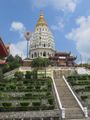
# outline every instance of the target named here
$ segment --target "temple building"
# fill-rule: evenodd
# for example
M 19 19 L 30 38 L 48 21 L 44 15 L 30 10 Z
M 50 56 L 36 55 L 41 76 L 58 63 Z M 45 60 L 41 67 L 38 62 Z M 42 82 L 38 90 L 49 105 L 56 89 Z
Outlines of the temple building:
M 38 57 L 47 58 L 49 59 L 51 64 L 54 66 L 68 66 L 72 67 L 70 66 L 75 66 L 75 62 L 74 62 L 76 59 L 76 57 L 72 56 L 71 53 L 63 52 L 56 52 L 54 38 L 45 20 L 44 16 L 45 15 L 41 12 L 40 16 L 36 25 L 34 33 L 33 33 L 31 38 L 30 39 L 29 57 L 31 59 L 26 59 L 23 61 L 23 65 L 26 66 L 31 65 L 31 62 L 33 59 Z
M 39 57 L 48 58 L 50 56 L 54 56 L 55 51 L 55 47 L 54 38 L 44 18 L 44 16 L 42 12 L 41 13 L 39 19 L 35 28 L 35 30 L 33 34 L 31 39 L 30 40 L 30 58 L 33 59 Z
M 0 38 L 0 57 L 4 57 L 8 56 L 9 52 L 9 50 L 8 46 L 6 46 L 2 40 L 2 38 Z
M 0 40 L 0 66 L 4 65 L 5 63 L 6 65 L 6 59 L 5 59 L 9 54 L 9 46 L 4 44 L 3 40 L 2 39 L 1 37 Z
M 50 56 L 49 58 L 51 62 L 52 65 L 54 66 L 58 66 L 67 67 L 65 66 L 70 67 L 71 67 L 76 65 L 74 61 L 76 60 L 76 57 L 72 56 L 71 53 L 61 52 L 56 52 L 54 56 Z

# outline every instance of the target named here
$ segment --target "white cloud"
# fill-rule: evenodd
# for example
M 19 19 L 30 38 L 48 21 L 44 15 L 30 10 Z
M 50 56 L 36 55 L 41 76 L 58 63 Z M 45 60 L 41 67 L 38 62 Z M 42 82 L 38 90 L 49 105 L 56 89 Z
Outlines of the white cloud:
M 74 12 L 77 4 L 78 3 L 76 2 L 80 0 L 35 0 L 33 2 L 34 6 L 38 7 L 42 7 L 40 8 L 44 7 L 51 6 L 58 10 L 66 11 L 73 12 Z
M 51 29 L 55 31 L 59 31 L 64 29 L 65 24 L 63 20 L 61 20 L 56 24 L 58 25 L 51 25 Z
M 24 24 L 20 22 L 15 21 L 11 23 L 11 26 L 10 30 L 15 31 L 24 31 L 25 29 Z
M 10 46 L 10 52 L 13 56 L 18 55 L 22 57 L 23 58 L 27 57 L 26 56 L 27 42 L 26 42 L 24 37 L 24 33 L 26 29 L 23 23 L 22 22 L 14 21 L 11 23 L 10 31 L 16 32 L 20 34 L 18 35 L 21 36 L 17 39 L 21 39 L 17 41 L 19 42 L 15 43 L 12 43 Z
M 26 41 L 22 40 L 24 41 L 20 41 L 14 44 L 13 42 L 10 46 L 10 52 L 13 56 L 18 55 L 23 58 L 27 57 L 26 56 L 25 52 L 26 54 L 27 45 Z
M 10 31 L 15 31 L 19 33 L 20 34 L 20 38 L 22 38 L 26 29 L 23 23 L 22 22 L 14 21 L 11 23 Z
M 74 29 L 72 29 L 72 31 L 66 35 L 67 38 L 75 41 L 76 43 L 76 47 L 78 51 L 82 56 L 84 58 L 88 58 L 86 59 L 90 58 L 90 16 L 87 17 L 83 16 L 81 17 L 79 17 L 76 21 L 76 25 L 77 23 L 78 27 Z

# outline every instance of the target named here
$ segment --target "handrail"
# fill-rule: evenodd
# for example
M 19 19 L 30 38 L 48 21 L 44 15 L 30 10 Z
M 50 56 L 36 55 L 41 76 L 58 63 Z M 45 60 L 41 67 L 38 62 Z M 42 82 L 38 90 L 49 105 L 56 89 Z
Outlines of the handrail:
M 58 101 L 59 107 L 62 111 L 62 118 L 65 118 L 65 108 L 62 107 L 61 101 L 57 90 L 56 85 L 52 74 L 52 79 L 54 87 L 56 94 L 56 96 Z
M 67 81 L 64 75 L 63 78 L 65 82 L 72 94 L 76 100 L 78 104 L 83 112 L 86 118 L 88 117 L 88 114 L 87 107 L 83 107 L 83 106 L 80 101 L 79 101 L 77 97 L 73 91 L 71 87 Z

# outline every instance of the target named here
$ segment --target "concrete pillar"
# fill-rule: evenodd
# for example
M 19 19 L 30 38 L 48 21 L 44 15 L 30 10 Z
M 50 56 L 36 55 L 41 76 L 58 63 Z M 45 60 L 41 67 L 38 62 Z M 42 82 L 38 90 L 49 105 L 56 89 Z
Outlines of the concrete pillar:
M 51 120 L 53 120 L 52 116 L 50 119 Z
M 43 120 L 43 118 L 40 119 Z
M 65 118 L 65 108 L 63 108 L 62 111 L 62 118 Z
M 84 112 L 86 119 L 88 116 L 88 112 L 87 107 L 84 107 Z

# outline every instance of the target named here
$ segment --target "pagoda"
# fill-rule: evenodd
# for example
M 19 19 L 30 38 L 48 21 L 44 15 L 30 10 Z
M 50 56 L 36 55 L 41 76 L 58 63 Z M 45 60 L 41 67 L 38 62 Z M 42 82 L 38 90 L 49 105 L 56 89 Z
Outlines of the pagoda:
M 29 57 L 28 61 L 26 58 L 23 63 L 25 63 L 22 65 L 29 66 L 27 65 L 31 66 L 32 60 L 39 57 L 46 58 L 48 58 L 53 66 L 59 66 L 68 67 L 75 66 L 75 63 L 76 57 L 72 56 L 71 53 L 65 52 L 61 52 L 60 50 L 60 52 L 55 50 L 55 45 L 54 38 L 45 20 L 43 12 L 41 12 L 37 23 L 33 34 L 32 33 L 32 37 L 30 39 Z
M 35 30 L 33 34 L 31 39 L 30 40 L 30 58 L 33 59 L 39 57 L 45 58 L 49 58 L 49 56 L 54 56 L 55 51 L 55 47 L 54 38 L 46 22 L 44 18 L 44 15 L 42 11 L 40 14 L 40 15 L 39 19 L 36 25 Z

